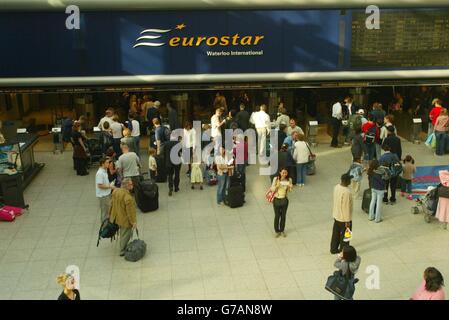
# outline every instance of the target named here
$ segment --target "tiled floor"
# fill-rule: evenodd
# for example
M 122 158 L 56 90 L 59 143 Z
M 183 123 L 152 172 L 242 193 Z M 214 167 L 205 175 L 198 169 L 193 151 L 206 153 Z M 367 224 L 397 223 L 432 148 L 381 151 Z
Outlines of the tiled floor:
M 316 176 L 308 177 L 306 188 L 296 188 L 290 198 L 287 220 L 287 238 L 273 238 L 273 208 L 264 201 L 264 194 L 269 184 L 268 177 L 258 175 L 257 166 L 252 166 L 248 169 L 246 205 L 242 208 L 232 209 L 215 206 L 215 187 L 206 187 L 203 191 L 190 189 L 183 168 L 181 191 L 169 199 L 166 184 L 160 184 L 160 209 L 156 212 L 144 214 L 138 212 L 138 224 L 141 237 L 147 242 L 149 250 L 147 256 L 139 262 L 131 263 L 118 256 L 117 242 L 101 241 L 100 246 L 96 247 L 99 224 L 99 210 L 94 188 L 94 168 L 88 177 L 77 177 L 72 170 L 71 153 L 55 155 L 49 152 L 37 152 L 36 159 L 46 163 L 45 168 L 27 189 L 25 196 L 31 210 L 12 223 L 0 223 L 0 299 L 56 299 L 61 290 L 55 279 L 68 265 L 75 264 L 81 269 L 81 295 L 83 299 L 333 299 L 323 288 L 328 275 L 332 273 L 334 257 L 328 253 L 332 224 L 331 206 L 333 186 L 338 182 L 340 174 L 348 168 L 350 157 L 348 148 L 335 150 L 321 144 L 315 151 L 318 155 Z M 367 222 L 367 216 L 360 208 L 360 199 L 355 202 L 353 244 L 363 259 L 355 299 L 407 299 L 420 282 L 424 268 L 431 265 L 439 268 L 443 275 L 449 276 L 449 231 L 440 229 L 437 223 L 425 224 L 422 215 L 411 215 L 410 210 L 412 203 L 399 197 L 398 205 L 384 207 L 384 222 L 377 224 Z M 449 156 L 436 158 L 423 146 L 403 142 L 404 152 L 414 155 L 418 165 L 449 164 Z M 370 264 L 380 268 L 380 290 L 368 290 L 365 285 L 368 275 L 365 271 Z

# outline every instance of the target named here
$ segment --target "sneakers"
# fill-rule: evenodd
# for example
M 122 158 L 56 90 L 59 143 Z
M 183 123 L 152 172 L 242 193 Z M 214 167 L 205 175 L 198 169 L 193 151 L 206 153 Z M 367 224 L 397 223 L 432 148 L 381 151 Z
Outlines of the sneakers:
M 175 188 L 175 190 L 174 190 L 176 193 L 179 192 L 180 189 L 179 188 Z
M 173 192 L 170 190 L 168 195 L 171 196 L 172 196 Z

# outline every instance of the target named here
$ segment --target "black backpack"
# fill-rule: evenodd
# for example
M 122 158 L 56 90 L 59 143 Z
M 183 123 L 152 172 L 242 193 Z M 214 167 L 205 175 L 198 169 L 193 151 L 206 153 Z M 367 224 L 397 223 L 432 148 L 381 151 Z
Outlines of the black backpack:
M 364 142 L 367 144 L 371 144 L 375 142 L 377 127 L 378 126 L 374 126 L 367 130 L 364 138 Z
M 403 172 L 403 168 L 402 164 L 398 161 L 393 161 L 390 165 L 389 167 L 391 174 L 392 177 L 397 177 Z
M 97 248 L 99 245 L 100 239 L 103 238 L 110 238 L 112 243 L 113 238 L 114 240 L 115 236 L 119 229 L 119 226 L 115 223 L 111 223 L 108 218 L 103 221 L 101 226 L 99 230 L 99 234 L 97 242 Z

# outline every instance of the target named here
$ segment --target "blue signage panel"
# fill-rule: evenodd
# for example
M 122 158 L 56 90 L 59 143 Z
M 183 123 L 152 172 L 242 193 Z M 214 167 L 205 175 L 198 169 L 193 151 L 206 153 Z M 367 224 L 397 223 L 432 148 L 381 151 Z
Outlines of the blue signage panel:
M 16 77 L 161 75 L 196 74 L 319 72 L 354 70 L 384 70 L 434 67 L 445 68 L 449 50 L 444 47 L 449 39 L 449 15 L 444 12 L 436 11 L 419 16 L 412 12 L 397 14 L 381 14 L 381 30 L 367 30 L 364 23 L 365 15 L 364 11 L 315 10 L 276 11 L 203 11 L 137 12 L 81 12 L 80 30 L 67 30 L 66 25 L 67 13 L 0 13 L 0 34 L 2 40 L 0 46 L 0 78 Z M 437 51 L 433 51 L 435 37 L 429 37 L 432 42 L 422 55 L 419 49 L 425 39 L 415 36 L 423 30 L 434 30 L 442 40 Z M 416 21 L 412 29 L 392 27 L 400 22 L 406 23 Z M 436 15 L 431 19 L 427 18 L 428 14 Z
M 0 26 L 2 41 L 0 45 L 0 77 L 84 76 L 109 76 L 142 74 L 149 75 L 156 74 L 241 73 L 290 72 L 299 71 L 336 71 L 344 66 L 338 66 L 339 48 L 339 11 L 325 10 L 309 11 L 216 11 L 182 12 L 101 12 L 81 13 L 81 25 L 79 30 L 67 30 L 65 24 L 67 13 L 0 13 Z

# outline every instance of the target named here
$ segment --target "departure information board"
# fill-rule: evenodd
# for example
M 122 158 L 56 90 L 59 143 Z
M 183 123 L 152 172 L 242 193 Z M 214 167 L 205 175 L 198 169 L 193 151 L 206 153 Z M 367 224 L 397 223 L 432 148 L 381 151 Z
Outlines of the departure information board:
M 364 12 L 359 13 L 354 12 L 352 19 L 351 69 L 364 69 L 371 68 L 375 69 L 396 68 L 449 67 L 449 10 L 429 11 L 407 11 L 385 12 L 381 10 L 380 21 L 380 29 L 368 30 L 365 24 L 367 16 Z

